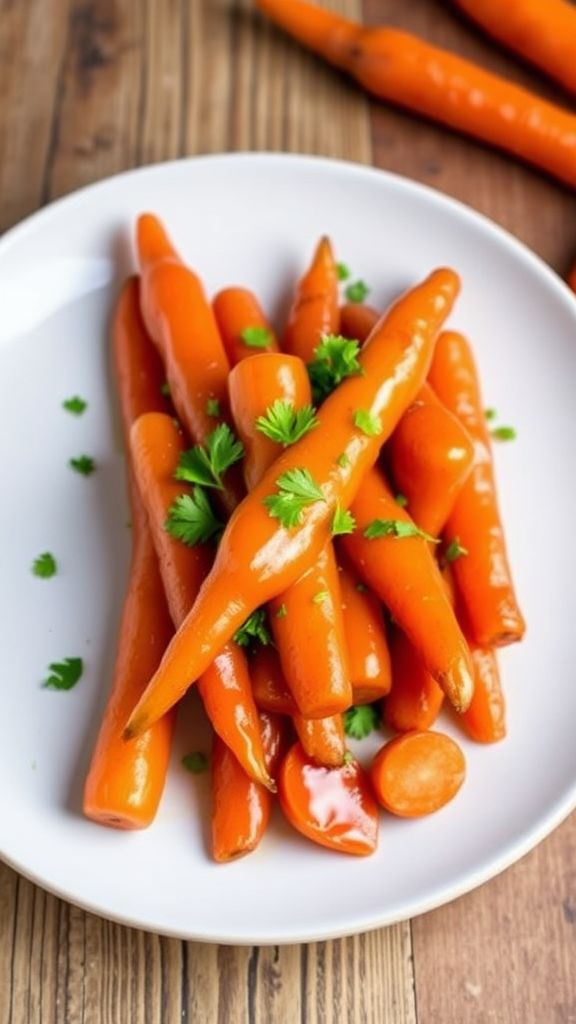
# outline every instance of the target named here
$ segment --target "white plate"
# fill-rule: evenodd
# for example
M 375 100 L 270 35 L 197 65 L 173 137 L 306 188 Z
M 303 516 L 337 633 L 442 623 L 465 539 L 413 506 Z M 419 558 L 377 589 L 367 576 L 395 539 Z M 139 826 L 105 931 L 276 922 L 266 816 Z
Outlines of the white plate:
M 2 570 L 0 574 L 2 653 L 0 733 L 0 855 L 39 884 L 76 903 L 122 922 L 182 937 L 229 943 L 281 943 L 339 936 L 398 921 L 443 903 L 488 879 L 525 853 L 563 819 L 576 802 L 574 582 L 576 578 L 574 451 L 576 444 L 576 301 L 555 275 L 514 239 L 465 207 L 409 181 L 356 166 L 303 157 L 238 155 L 183 161 L 131 172 L 77 193 L 30 218 L 0 242 L 0 429 Z M 178 764 L 182 754 L 203 744 L 200 725 L 181 730 L 161 811 L 147 832 L 121 834 L 89 823 L 79 813 L 81 788 L 112 665 L 128 554 L 123 471 L 108 363 L 107 325 L 117 284 L 130 267 L 133 217 L 147 208 L 162 215 L 184 257 L 199 269 L 210 292 L 227 283 L 243 283 L 256 289 L 270 311 L 281 309 L 319 234 L 329 232 L 341 258 L 372 286 L 371 301 L 379 307 L 438 265 L 451 264 L 463 275 L 463 293 L 452 322 L 474 339 L 488 403 L 518 430 L 518 442 L 497 448 L 498 475 L 513 564 L 530 631 L 523 646 L 503 652 L 502 665 L 509 705 L 509 738 L 491 749 L 464 742 L 469 772 L 465 787 L 450 807 L 418 823 L 382 818 L 379 852 L 367 860 L 332 854 L 303 840 L 277 818 L 256 854 L 224 867 L 212 864 L 206 846 L 208 779 L 188 775 Z M 76 689 L 65 694 L 41 689 L 47 663 L 75 654 L 85 658 L 85 674 Z M 56 554 L 61 572 L 51 580 L 36 579 L 29 570 L 34 556 L 48 549 Z M 99 470 L 88 480 L 69 471 L 66 460 L 85 451 L 96 458 Z M 89 410 L 79 419 L 61 411 L 61 401 L 76 392 L 89 400 Z

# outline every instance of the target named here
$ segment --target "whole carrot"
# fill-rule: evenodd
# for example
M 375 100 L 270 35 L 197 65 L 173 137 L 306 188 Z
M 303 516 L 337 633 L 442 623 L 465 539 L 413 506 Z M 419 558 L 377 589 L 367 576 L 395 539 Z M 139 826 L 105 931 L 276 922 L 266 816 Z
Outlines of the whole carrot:
M 257 0 L 258 8 L 300 42 L 352 76 L 371 93 L 512 154 L 540 168 L 572 187 L 576 186 L 576 116 L 509 81 L 479 67 L 471 62 L 395 28 L 367 28 L 303 0 Z
M 209 544 L 196 543 L 189 546 L 167 532 L 166 525 L 170 509 L 181 496 L 184 488 L 173 476 L 185 446 L 182 435 L 170 417 L 162 414 L 150 414 L 138 418 L 131 431 L 131 451 L 135 474 L 147 512 L 172 619 L 177 627 L 186 618 L 204 578 L 209 571 L 213 555 Z M 261 740 L 257 710 L 254 703 L 245 655 L 236 643 L 230 642 L 221 649 L 199 678 L 198 685 L 206 711 L 216 731 L 251 777 L 273 789 L 273 784 L 267 773 Z
M 253 653 L 250 662 L 254 697 L 257 707 L 263 711 L 286 716 L 293 716 L 298 713 L 298 708 L 289 690 L 283 674 L 277 651 L 272 645 L 258 647 Z
M 390 692 L 384 703 L 384 720 L 387 726 L 397 732 L 404 732 L 429 729 L 437 718 L 444 699 L 444 692 L 426 667 L 418 651 L 407 636 L 399 630 L 393 630 L 390 648 L 392 668 L 392 684 Z
M 322 335 L 338 334 L 339 324 L 338 275 L 335 259 L 330 241 L 327 237 L 322 237 L 316 249 L 311 266 L 299 283 L 283 338 L 283 349 L 293 355 L 298 356 L 305 362 L 310 361 Z
M 474 695 L 469 708 L 458 720 L 466 733 L 477 742 L 486 743 L 498 742 L 506 736 L 506 704 L 501 684 L 496 652 L 490 649 L 471 646 L 471 655 L 474 668 Z
M 503 4 L 497 0 L 455 0 L 458 6 L 493 37 L 537 67 L 572 93 L 576 93 L 576 68 L 574 64 L 574 42 L 576 38 L 576 12 L 572 3 L 562 0 L 513 0 Z
M 261 352 L 278 352 L 277 340 L 256 296 L 247 289 L 239 287 L 230 287 L 219 291 L 213 301 L 213 308 L 222 341 L 228 358 L 232 366 L 244 359 Z
M 140 301 L 145 324 L 163 359 L 172 400 L 181 421 L 194 442 L 204 444 L 219 420 L 226 420 L 228 410 L 226 382 L 230 367 L 220 336 L 212 308 L 206 297 L 200 279 L 180 261 L 159 220 L 150 213 L 139 216 L 137 224 L 137 247 L 142 278 L 141 282 Z M 230 512 L 243 497 L 243 489 L 239 472 L 233 468 L 225 475 L 224 486 L 218 497 L 226 512 Z
M 370 703 L 386 695 L 391 688 L 391 664 L 383 613 L 380 603 L 373 593 L 365 586 L 343 552 L 338 551 L 339 577 L 344 617 L 344 627 L 347 643 L 349 670 L 354 705 Z
M 150 676 L 156 669 L 173 632 L 146 516 L 129 468 L 128 474 L 133 546 L 128 588 L 125 596 L 112 686 L 93 752 L 83 794 L 83 809 L 86 816 L 99 823 L 125 829 L 144 828 L 153 820 L 163 791 L 170 752 L 174 715 L 170 713 L 137 739 L 125 742 L 121 735 L 126 716 L 144 689 Z M 125 437 L 132 422 L 140 413 L 167 406 L 161 392 L 163 369 L 154 347 L 146 335 L 139 313 L 138 282 L 134 277 L 124 285 L 115 310 L 112 331 L 114 365 Z
M 346 509 L 353 500 L 367 471 L 375 463 L 380 449 L 421 386 L 428 371 L 437 333 L 453 305 L 460 283 L 454 271 L 440 269 L 398 301 L 373 332 L 360 357 L 361 373 L 347 379 L 329 396 L 318 413 L 319 426 L 283 453 L 230 519 L 222 537 L 211 572 L 199 594 L 192 611 L 178 631 L 148 689 L 131 716 L 125 733 L 129 737 L 140 733 L 172 706 L 203 671 L 252 611 L 278 595 L 301 576 L 317 558 L 331 534 L 337 508 Z
M 475 452 L 473 469 L 456 500 L 445 531 L 448 540 L 457 539 L 465 554 L 454 562 L 453 567 L 457 588 L 461 596 L 473 640 L 481 647 L 501 646 L 521 639 L 525 630 L 525 625 L 515 594 L 507 554 L 503 528 L 498 507 L 489 433 L 483 408 L 477 372 L 471 348 L 463 335 L 446 331 L 439 339 L 430 374 L 430 382 L 441 400 L 462 422 L 474 442 Z
M 346 752 L 346 743 L 342 715 L 331 716 L 320 719 L 307 719 L 297 713 L 293 718 L 293 723 L 300 743 L 307 757 L 313 760 L 316 764 L 328 767 L 338 767 L 343 765 Z
M 355 340 L 362 344 L 366 341 L 374 327 L 380 318 L 378 312 L 371 307 L 360 303 L 345 303 L 340 310 L 340 331 L 344 337 Z

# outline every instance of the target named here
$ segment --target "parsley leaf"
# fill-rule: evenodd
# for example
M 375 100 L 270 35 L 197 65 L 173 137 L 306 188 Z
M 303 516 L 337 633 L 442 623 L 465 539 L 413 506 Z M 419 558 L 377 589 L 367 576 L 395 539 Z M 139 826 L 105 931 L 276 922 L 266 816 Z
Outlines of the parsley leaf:
M 354 762 L 355 760 L 354 756 L 352 752 L 348 750 L 346 750 L 343 756 L 343 765 L 347 765 Z
M 88 404 L 84 399 L 78 396 L 74 396 L 63 401 L 62 406 L 65 410 L 76 416 L 82 415 L 86 409 Z
M 216 517 L 204 492 L 200 487 L 194 487 L 192 495 L 184 494 L 175 499 L 168 511 L 168 515 L 164 525 L 165 531 L 175 538 L 190 546 L 200 543 L 205 543 L 222 531 L 223 525 Z
M 399 493 L 395 496 L 395 500 L 398 506 L 405 509 L 408 505 L 408 499 L 403 493 Z
M 354 517 L 349 511 L 343 510 L 338 504 L 333 517 L 331 532 L 333 536 L 348 534 L 352 534 L 356 527 L 356 522 Z
M 276 618 L 280 618 L 278 619 L 285 618 L 287 615 L 287 608 L 286 606 L 283 602 L 279 607 L 276 612 Z
M 95 469 L 95 464 L 92 457 L 85 455 L 80 455 L 82 456 L 70 458 L 68 464 L 72 469 L 82 475 L 87 476 L 91 475 Z
M 177 468 L 174 475 L 176 479 L 203 486 L 223 489 L 222 477 L 228 468 L 241 459 L 244 453 L 243 445 L 235 436 L 226 423 L 220 423 L 208 437 L 205 446 L 197 445 L 180 455 Z
M 171 390 L 170 385 L 168 381 L 164 381 L 161 386 L 160 389 L 161 394 L 165 397 L 169 397 L 171 394 Z
M 193 774 L 200 774 L 206 771 L 208 767 L 208 759 L 204 753 L 200 751 L 195 751 L 183 757 L 181 762 L 184 768 Z
M 500 426 L 491 430 L 491 437 L 498 441 L 511 441 L 516 439 L 517 435 L 515 428 L 508 426 Z
M 459 538 L 456 535 L 450 542 L 446 548 L 444 555 L 445 560 L 449 563 L 456 561 L 460 557 L 468 555 L 469 551 L 460 544 Z
M 492 421 L 496 419 L 498 414 L 496 408 L 486 408 L 484 412 L 485 417 L 487 421 Z
M 351 275 L 350 269 L 346 264 L 342 262 L 338 262 L 336 265 L 337 276 L 339 281 L 345 281 L 349 279 Z
M 327 600 L 330 595 L 328 590 L 323 590 L 318 592 L 313 596 L 312 600 L 314 604 L 320 604 Z
M 313 479 L 308 468 L 295 468 L 282 474 L 275 482 L 279 489 L 277 494 L 270 495 L 264 498 L 264 503 L 271 517 L 279 519 L 284 527 L 294 527 L 300 523 L 302 513 L 305 507 L 316 502 L 325 500 L 322 491 Z
M 32 571 L 35 576 L 42 578 L 49 578 L 55 575 L 57 571 L 57 564 L 53 555 L 49 552 L 45 552 L 38 556 L 34 561 L 32 567 Z
M 345 295 L 348 301 L 352 303 L 363 303 L 370 291 L 370 289 L 363 280 L 359 280 L 347 286 L 345 290 Z
M 347 736 L 359 740 L 364 738 L 380 725 L 380 716 L 375 705 L 371 704 L 366 705 L 352 706 L 345 712 L 344 719 L 344 729 Z
M 272 341 L 272 332 L 265 327 L 261 326 L 246 327 L 241 333 L 240 336 L 245 345 L 252 348 L 265 349 L 269 348 Z
M 278 399 L 266 409 L 265 415 L 257 418 L 256 426 L 259 431 L 271 440 L 286 447 L 295 443 L 318 425 L 314 407 L 308 404 L 296 411 L 290 401 Z
M 235 633 L 233 639 L 240 646 L 249 646 L 255 641 L 265 646 L 271 642 L 271 638 L 266 623 L 266 614 L 265 609 L 261 608 L 255 610 Z
M 435 538 L 421 529 L 413 522 L 394 519 L 375 519 L 364 529 L 363 536 L 368 539 L 375 539 L 387 536 L 392 536 L 398 538 L 415 537 L 419 537 L 436 544 L 440 542 Z
M 69 690 L 73 688 L 79 680 L 83 671 L 83 659 L 76 657 L 69 657 L 58 663 L 53 663 L 49 665 L 50 676 L 43 682 L 43 688 L 58 690 Z
M 216 418 L 220 416 L 220 403 L 218 399 L 209 398 L 206 404 L 206 412 L 208 416 Z
M 323 335 L 320 343 L 314 351 L 314 360 L 307 366 L 315 400 L 320 401 L 329 395 L 341 381 L 348 377 L 362 373 L 362 367 L 358 360 L 360 348 L 358 341 L 348 339 L 338 335 Z
M 342 468 L 347 468 L 350 464 L 350 458 L 346 452 L 342 452 L 338 457 L 336 461 L 338 465 Z
M 355 426 L 359 428 L 365 435 L 372 437 L 379 436 L 382 431 L 382 426 L 380 417 L 369 412 L 368 410 L 359 409 L 354 412 L 353 418 Z

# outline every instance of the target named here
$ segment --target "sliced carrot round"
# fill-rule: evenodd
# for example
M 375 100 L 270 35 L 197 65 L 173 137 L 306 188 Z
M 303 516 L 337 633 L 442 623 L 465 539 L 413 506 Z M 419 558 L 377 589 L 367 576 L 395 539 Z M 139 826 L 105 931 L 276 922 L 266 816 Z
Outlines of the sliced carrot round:
M 370 855 L 376 849 L 378 837 L 378 809 L 370 791 L 368 778 L 358 763 L 354 761 L 337 768 L 323 768 L 307 757 L 300 743 L 296 743 L 290 750 L 284 760 L 278 778 L 278 793 L 283 812 L 293 827 L 314 842 L 337 851 L 362 856 Z
M 420 817 L 438 810 L 454 797 L 464 781 L 466 770 L 464 755 L 457 743 L 447 735 L 436 732 L 414 730 L 391 740 L 377 753 L 370 770 L 370 776 L 377 799 L 382 806 L 391 813 L 403 817 Z

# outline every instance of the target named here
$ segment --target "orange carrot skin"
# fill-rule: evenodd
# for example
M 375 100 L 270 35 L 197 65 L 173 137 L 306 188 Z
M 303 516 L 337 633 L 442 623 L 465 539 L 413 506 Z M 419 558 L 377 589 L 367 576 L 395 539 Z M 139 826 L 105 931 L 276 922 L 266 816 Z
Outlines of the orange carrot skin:
M 312 361 L 315 348 L 319 345 L 322 335 L 338 334 L 340 323 L 337 268 L 330 240 L 323 236 L 316 249 L 311 266 L 299 283 L 283 338 L 283 349 L 290 354 L 300 357 L 305 362 Z
M 444 694 L 441 688 L 425 667 L 420 656 L 405 634 L 395 629 L 391 642 L 392 676 L 392 685 L 390 693 L 384 703 L 384 720 L 387 726 L 397 732 L 403 733 L 413 730 L 427 730 L 433 725 L 438 715 L 444 699 Z
M 212 771 L 211 780 L 212 802 L 212 852 L 216 862 L 226 862 L 252 852 L 261 840 L 270 818 L 273 797 L 268 789 L 248 776 L 227 745 L 215 733 L 212 754 Z M 286 726 L 279 717 L 270 714 L 260 713 L 260 725 L 268 773 L 272 776 L 276 773 L 286 742 Z
M 408 512 L 398 505 L 382 473 L 375 468 L 365 478 L 361 491 L 351 507 L 357 523 L 355 534 L 340 538 L 343 548 L 364 580 L 388 607 L 396 623 L 408 636 L 420 655 L 427 669 L 440 685 L 456 709 L 463 712 L 468 706 L 472 696 L 472 669 L 468 647 L 445 591 L 441 576 L 427 541 L 419 536 L 397 537 L 388 535 L 373 540 L 364 537 L 365 528 L 376 519 L 411 522 Z
M 272 645 L 258 647 L 252 655 L 250 662 L 250 668 L 254 698 L 256 705 L 260 710 L 281 715 L 292 716 L 298 713 L 298 708 L 289 690 L 284 677 L 277 652 Z
M 297 713 L 293 718 L 293 723 L 300 743 L 306 756 L 317 764 L 332 768 L 343 766 L 346 750 L 346 743 L 342 715 L 336 715 L 320 719 L 307 719 Z
M 222 537 L 211 572 L 201 589 L 194 607 L 170 645 L 162 663 L 132 715 L 125 731 L 128 737 L 139 733 L 174 705 L 254 609 L 276 597 L 307 571 L 327 542 L 336 506 L 349 507 L 381 448 L 422 385 L 427 374 L 438 330 L 452 307 L 460 282 L 453 270 L 439 270 L 397 302 L 372 333 L 359 358 L 364 372 L 344 381 L 326 400 L 318 414 L 319 426 L 287 450 L 277 460 L 230 519 Z M 307 466 L 325 498 L 305 507 L 298 526 L 288 529 L 269 514 L 263 499 L 278 492 L 277 480 L 283 472 Z M 381 433 L 374 438 L 353 425 L 352 410 L 361 409 L 380 419 Z M 339 458 L 344 451 L 348 462 L 343 467 Z
M 572 187 L 576 184 L 576 115 L 542 99 L 529 91 L 458 56 L 394 28 L 366 28 L 303 0 L 257 0 L 257 7 L 300 42 L 352 76 L 365 88 L 376 96 L 427 117 L 512 154 L 542 169 Z M 566 38 L 566 44 L 574 38 L 573 31 Z
M 390 447 L 392 472 L 399 491 L 406 496 L 411 517 L 423 530 L 437 537 L 444 527 L 458 495 L 472 468 L 474 449 L 471 439 L 459 420 L 439 401 L 430 387 L 425 384 L 415 401 L 403 416 L 391 440 Z
M 487 427 L 474 357 L 467 341 L 461 334 L 446 331 L 439 339 L 430 374 L 430 381 L 441 401 L 460 419 L 474 442 L 475 452 L 473 469 L 457 498 L 445 530 L 447 540 L 456 536 L 469 553 L 453 562 L 453 572 L 469 625 L 471 638 L 478 646 L 489 647 L 502 646 L 521 639 L 525 631 L 525 623 L 516 598 L 506 548 L 504 533 L 499 511 L 489 432 Z
M 400 817 L 413 818 L 420 817 L 437 811 L 454 797 L 464 782 L 466 771 L 464 755 L 456 742 L 446 735 L 435 732 L 416 730 L 390 740 L 377 754 L 370 769 L 370 777 L 377 800 L 389 812 Z
M 567 282 L 572 291 L 576 293 L 576 263 L 571 269 L 569 273 L 567 278 Z
M 259 351 L 278 352 L 278 342 L 257 298 L 250 290 L 239 287 L 230 287 L 220 291 L 213 300 L 213 308 L 222 341 L 230 364 L 234 366 L 243 359 L 256 355 Z M 268 334 L 267 342 L 260 348 L 251 346 L 241 337 L 246 328 L 259 328 Z
M 576 37 L 576 13 L 572 4 L 563 0 L 547 0 L 544 4 L 539 0 L 510 0 L 505 5 L 496 0 L 455 0 L 458 6 L 494 38 L 538 67 L 572 93 L 576 93 L 576 68 L 574 64 L 574 41 Z
M 131 453 L 140 491 L 148 513 L 150 526 L 172 619 L 177 627 L 185 618 L 211 565 L 213 553 L 209 545 L 198 544 L 190 547 L 170 536 L 164 528 L 169 506 L 186 488 L 174 478 L 174 471 L 185 445 L 183 437 L 171 418 L 160 413 L 138 418 L 131 431 Z M 273 783 L 267 774 L 259 727 L 258 713 L 254 703 L 245 655 L 236 643 L 230 642 L 224 646 L 198 680 L 198 687 L 207 713 L 216 731 L 233 752 L 249 775 L 273 789 Z
M 169 760 L 174 720 L 174 713 L 169 713 L 139 738 L 127 742 L 121 737 L 126 718 L 159 663 L 173 632 L 146 517 L 130 469 L 128 478 L 132 528 L 132 555 L 119 635 L 113 683 L 92 756 L 83 794 L 83 811 L 87 817 L 102 824 L 124 829 L 145 828 L 154 819 L 162 794 Z M 144 329 L 139 312 L 138 281 L 133 277 L 124 285 L 115 310 L 112 333 L 115 374 L 120 397 L 120 407 L 125 437 L 135 417 L 147 410 L 164 408 L 166 403 L 160 391 L 164 375 L 160 360 Z
M 137 245 L 142 276 L 140 298 L 142 313 L 147 329 L 155 343 L 164 363 L 172 400 L 181 421 L 194 442 L 203 444 L 218 423 L 208 410 L 210 399 L 219 402 L 221 419 L 226 420 L 228 412 L 227 393 L 227 377 L 230 368 L 211 305 L 206 298 L 199 278 L 179 260 L 158 219 L 150 214 L 143 214 L 137 221 Z M 241 478 L 234 468 L 226 474 L 225 489 L 218 496 L 228 514 L 243 497 Z
M 501 684 L 496 652 L 493 650 L 471 646 L 471 653 L 474 669 L 474 694 L 470 707 L 458 720 L 469 737 L 479 743 L 492 743 L 497 742 L 506 736 L 506 709 L 505 700 Z
M 391 686 L 391 663 L 382 608 L 377 598 L 365 586 L 344 556 L 339 567 L 339 576 L 348 653 L 350 679 L 353 691 L 353 704 L 371 703 L 387 695 Z
M 354 762 L 333 769 L 317 766 L 306 755 L 298 742 L 290 750 L 284 759 L 279 772 L 279 799 L 284 814 L 292 826 L 312 841 L 335 851 L 360 856 L 370 855 L 376 850 L 378 838 L 378 812 L 368 784 L 368 779 L 358 763 Z
M 362 344 L 366 341 L 376 324 L 380 318 L 380 314 L 371 307 L 360 303 L 345 303 L 340 310 L 340 332 L 344 337 L 355 340 Z

